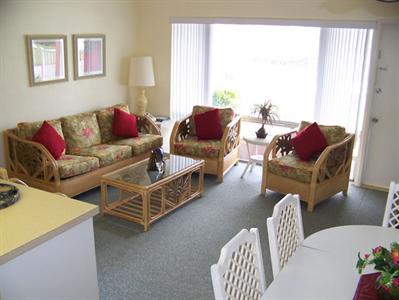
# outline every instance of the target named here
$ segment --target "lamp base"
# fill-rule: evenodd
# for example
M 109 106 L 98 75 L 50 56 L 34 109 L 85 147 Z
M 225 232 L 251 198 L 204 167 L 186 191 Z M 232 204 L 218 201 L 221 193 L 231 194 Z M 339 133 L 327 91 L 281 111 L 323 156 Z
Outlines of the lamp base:
M 140 95 L 137 99 L 137 109 L 136 114 L 140 116 L 142 116 L 145 114 L 147 106 L 148 101 L 145 95 L 145 90 L 143 89 L 141 89 L 141 93 Z

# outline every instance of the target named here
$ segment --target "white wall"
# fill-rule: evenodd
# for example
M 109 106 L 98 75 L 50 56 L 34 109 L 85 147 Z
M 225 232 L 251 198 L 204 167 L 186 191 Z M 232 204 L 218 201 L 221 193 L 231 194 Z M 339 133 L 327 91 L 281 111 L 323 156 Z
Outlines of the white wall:
M 128 1 L 28 1 L 8 1 L 0 0 L 0 130 L 15 127 L 18 122 L 49 119 L 94 109 L 111 105 L 115 103 L 126 102 L 128 98 L 128 91 L 126 86 L 129 57 L 133 55 L 136 42 L 136 30 L 137 18 L 134 2 Z M 67 49 L 69 77 L 69 81 L 33 87 L 29 87 L 26 51 L 24 34 L 67 34 Z M 106 35 L 106 76 L 73 81 L 72 33 L 101 33 Z M 0 140 L 0 166 L 4 166 L 3 139 Z
M 170 87 L 170 64 L 171 34 L 170 17 L 209 17 L 220 18 L 224 17 L 247 18 L 305 19 L 326 20 L 343 20 L 372 21 L 399 16 L 399 3 L 384 3 L 373 0 L 212 0 L 139 0 L 138 5 L 139 24 L 138 38 L 140 42 L 136 50 L 139 54 L 153 56 L 156 81 L 156 87 L 147 89 L 147 97 L 149 101 L 148 110 L 154 114 L 169 115 Z

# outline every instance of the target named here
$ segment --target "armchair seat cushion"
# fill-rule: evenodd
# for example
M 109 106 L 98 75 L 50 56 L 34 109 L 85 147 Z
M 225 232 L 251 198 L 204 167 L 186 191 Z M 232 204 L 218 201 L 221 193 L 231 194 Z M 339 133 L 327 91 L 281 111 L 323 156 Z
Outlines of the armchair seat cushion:
M 103 167 L 128 158 L 132 157 L 132 151 L 131 147 L 122 145 L 113 145 L 102 144 L 84 148 L 77 150 L 77 155 L 83 156 L 87 156 L 96 157 L 99 159 L 100 166 Z
M 60 178 L 63 179 L 71 177 L 78 175 L 84 174 L 97 169 L 100 167 L 99 159 L 95 157 L 86 156 L 64 155 L 57 161 L 58 171 L 59 169 Z
M 134 138 L 122 139 L 114 141 L 113 140 L 113 144 L 118 145 L 126 145 L 131 147 L 133 155 L 139 155 L 158 147 L 161 147 L 163 143 L 163 139 L 162 136 L 158 135 L 148 134 L 143 134 L 139 133 L 139 137 Z
M 214 158 L 218 157 L 220 152 L 221 144 L 220 140 L 197 140 L 197 137 L 190 137 L 182 141 L 175 143 L 175 154 L 186 156 L 190 156 L 202 158 Z
M 303 161 L 297 156 L 291 153 L 285 156 L 273 159 L 268 162 L 268 170 L 269 172 L 279 176 L 286 177 L 302 182 L 310 184 L 314 166 L 317 159 L 318 158 L 314 158 L 314 157 L 307 161 Z

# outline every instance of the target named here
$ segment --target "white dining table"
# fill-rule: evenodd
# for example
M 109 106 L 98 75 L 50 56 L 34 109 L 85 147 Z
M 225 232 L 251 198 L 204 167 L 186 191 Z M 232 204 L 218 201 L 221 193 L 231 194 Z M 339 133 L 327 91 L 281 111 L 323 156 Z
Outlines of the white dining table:
M 291 299 L 306 300 L 321 300 L 325 299 L 334 300 L 352 300 L 355 293 L 360 275 L 356 268 L 358 252 L 362 254 L 371 253 L 372 248 L 379 246 L 389 247 L 392 241 L 399 241 L 399 230 L 378 226 L 356 225 L 329 228 L 310 235 L 296 251 L 274 280 L 268 287 L 261 300 L 287 300 Z M 371 273 L 376 271 L 370 265 L 363 273 Z

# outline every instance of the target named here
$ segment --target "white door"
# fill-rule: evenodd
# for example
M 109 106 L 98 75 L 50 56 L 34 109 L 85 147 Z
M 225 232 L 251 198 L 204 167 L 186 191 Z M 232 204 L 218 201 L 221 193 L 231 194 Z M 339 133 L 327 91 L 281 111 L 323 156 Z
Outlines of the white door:
M 375 93 L 370 112 L 370 121 L 369 136 L 366 147 L 366 154 L 362 179 L 362 183 L 370 186 L 387 188 L 391 180 L 399 181 L 399 22 L 395 23 L 386 23 L 381 25 L 380 42 L 380 49 L 376 77 Z

